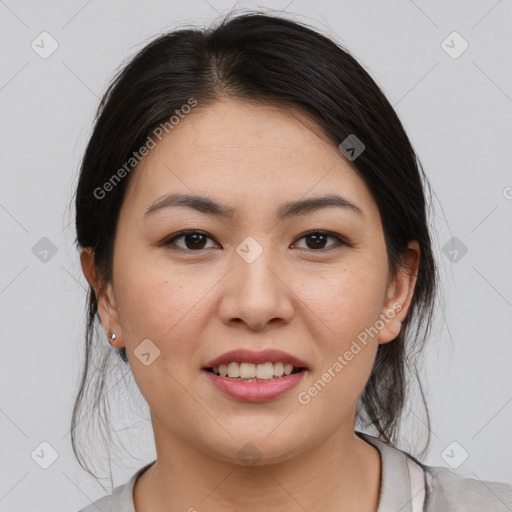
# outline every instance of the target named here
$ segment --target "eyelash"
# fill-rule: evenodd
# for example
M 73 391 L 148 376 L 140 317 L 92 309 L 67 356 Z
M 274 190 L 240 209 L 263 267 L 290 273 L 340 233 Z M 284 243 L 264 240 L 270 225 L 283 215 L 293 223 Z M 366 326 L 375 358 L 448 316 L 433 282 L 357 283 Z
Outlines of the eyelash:
M 186 236 L 196 234 L 202 235 L 213 240 L 213 238 L 203 231 L 195 230 L 186 230 L 175 234 L 163 241 L 162 245 L 166 247 L 173 245 L 175 241 Z M 312 230 L 314 231 L 309 231 L 301 235 L 297 240 L 305 238 L 312 235 L 324 235 L 328 237 L 336 239 L 338 246 L 352 246 L 340 236 L 331 232 L 320 230 Z M 307 250 L 315 252 L 322 252 L 331 250 L 332 246 L 320 249 L 314 249 L 304 248 Z M 179 247 L 177 248 L 187 252 L 200 252 L 206 249 L 198 249 L 196 250 Z

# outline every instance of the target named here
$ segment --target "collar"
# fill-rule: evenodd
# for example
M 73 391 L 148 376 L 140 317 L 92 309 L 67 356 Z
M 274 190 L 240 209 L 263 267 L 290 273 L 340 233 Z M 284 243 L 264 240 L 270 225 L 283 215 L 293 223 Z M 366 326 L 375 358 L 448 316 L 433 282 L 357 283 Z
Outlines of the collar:
M 378 509 L 377 512 L 412 512 L 412 503 L 411 486 L 407 462 L 408 458 L 402 451 L 387 444 L 381 440 L 371 435 L 356 431 L 357 435 L 378 449 L 381 457 L 381 484 Z

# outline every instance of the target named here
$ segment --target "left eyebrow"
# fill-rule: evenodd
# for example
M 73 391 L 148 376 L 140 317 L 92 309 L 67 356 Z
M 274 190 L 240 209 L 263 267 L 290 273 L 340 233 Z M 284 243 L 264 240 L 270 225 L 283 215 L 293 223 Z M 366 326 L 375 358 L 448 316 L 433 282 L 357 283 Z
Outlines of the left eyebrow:
M 344 197 L 335 194 L 319 197 L 284 203 L 278 208 L 277 216 L 280 220 L 294 216 L 302 215 L 325 208 L 331 208 L 333 207 L 342 208 L 355 213 L 360 216 L 364 216 L 362 209 Z
M 194 209 L 204 214 L 227 218 L 232 218 L 236 210 L 233 208 L 203 196 L 188 194 L 169 194 L 159 199 L 148 208 L 144 215 L 146 217 L 162 209 L 177 207 L 182 207 Z M 364 216 L 362 209 L 342 196 L 334 194 L 325 196 L 282 203 L 278 208 L 276 215 L 279 220 L 296 216 L 303 215 L 325 208 L 330 208 L 334 207 L 341 208 L 351 211 L 361 216 Z

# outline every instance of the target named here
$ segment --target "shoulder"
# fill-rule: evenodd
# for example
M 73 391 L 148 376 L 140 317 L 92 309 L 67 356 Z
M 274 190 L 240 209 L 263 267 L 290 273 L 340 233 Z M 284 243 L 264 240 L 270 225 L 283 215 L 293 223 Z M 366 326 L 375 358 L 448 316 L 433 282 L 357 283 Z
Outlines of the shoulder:
M 445 467 L 429 466 L 422 465 L 425 471 L 427 489 L 426 504 L 426 510 L 439 512 L 443 511 L 456 512 L 480 512 L 486 510 L 490 512 L 510 512 L 512 508 L 512 485 L 504 483 L 494 482 L 460 476 Z
M 444 467 L 426 465 L 406 452 L 388 444 L 374 436 L 356 431 L 361 437 L 377 447 L 381 455 L 382 467 L 382 480 L 379 511 L 398 510 L 411 510 L 411 501 L 416 508 L 424 498 L 425 504 L 423 509 L 417 508 L 426 512 L 512 512 L 512 484 L 486 481 L 475 478 L 465 478 Z
M 78 512 L 111 512 L 114 510 L 112 505 L 113 501 L 112 499 L 112 495 L 108 495 L 103 497 L 92 503 L 88 506 L 79 510 Z

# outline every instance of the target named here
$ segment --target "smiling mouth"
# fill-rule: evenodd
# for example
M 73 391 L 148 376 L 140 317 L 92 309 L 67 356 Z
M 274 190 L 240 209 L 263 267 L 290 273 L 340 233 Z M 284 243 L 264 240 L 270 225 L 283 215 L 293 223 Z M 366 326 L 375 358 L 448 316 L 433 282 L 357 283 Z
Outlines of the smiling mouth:
M 215 375 L 219 377 L 230 378 L 228 379 L 237 381 L 246 382 L 262 382 L 282 379 L 291 375 L 305 371 L 308 368 L 302 367 L 294 367 L 294 365 L 291 369 L 287 367 L 286 371 L 279 371 L 280 374 L 266 377 L 262 378 L 252 375 L 241 377 L 239 371 L 233 371 L 230 369 L 231 376 L 227 373 L 226 368 L 217 367 L 213 368 L 204 368 L 204 370 Z

